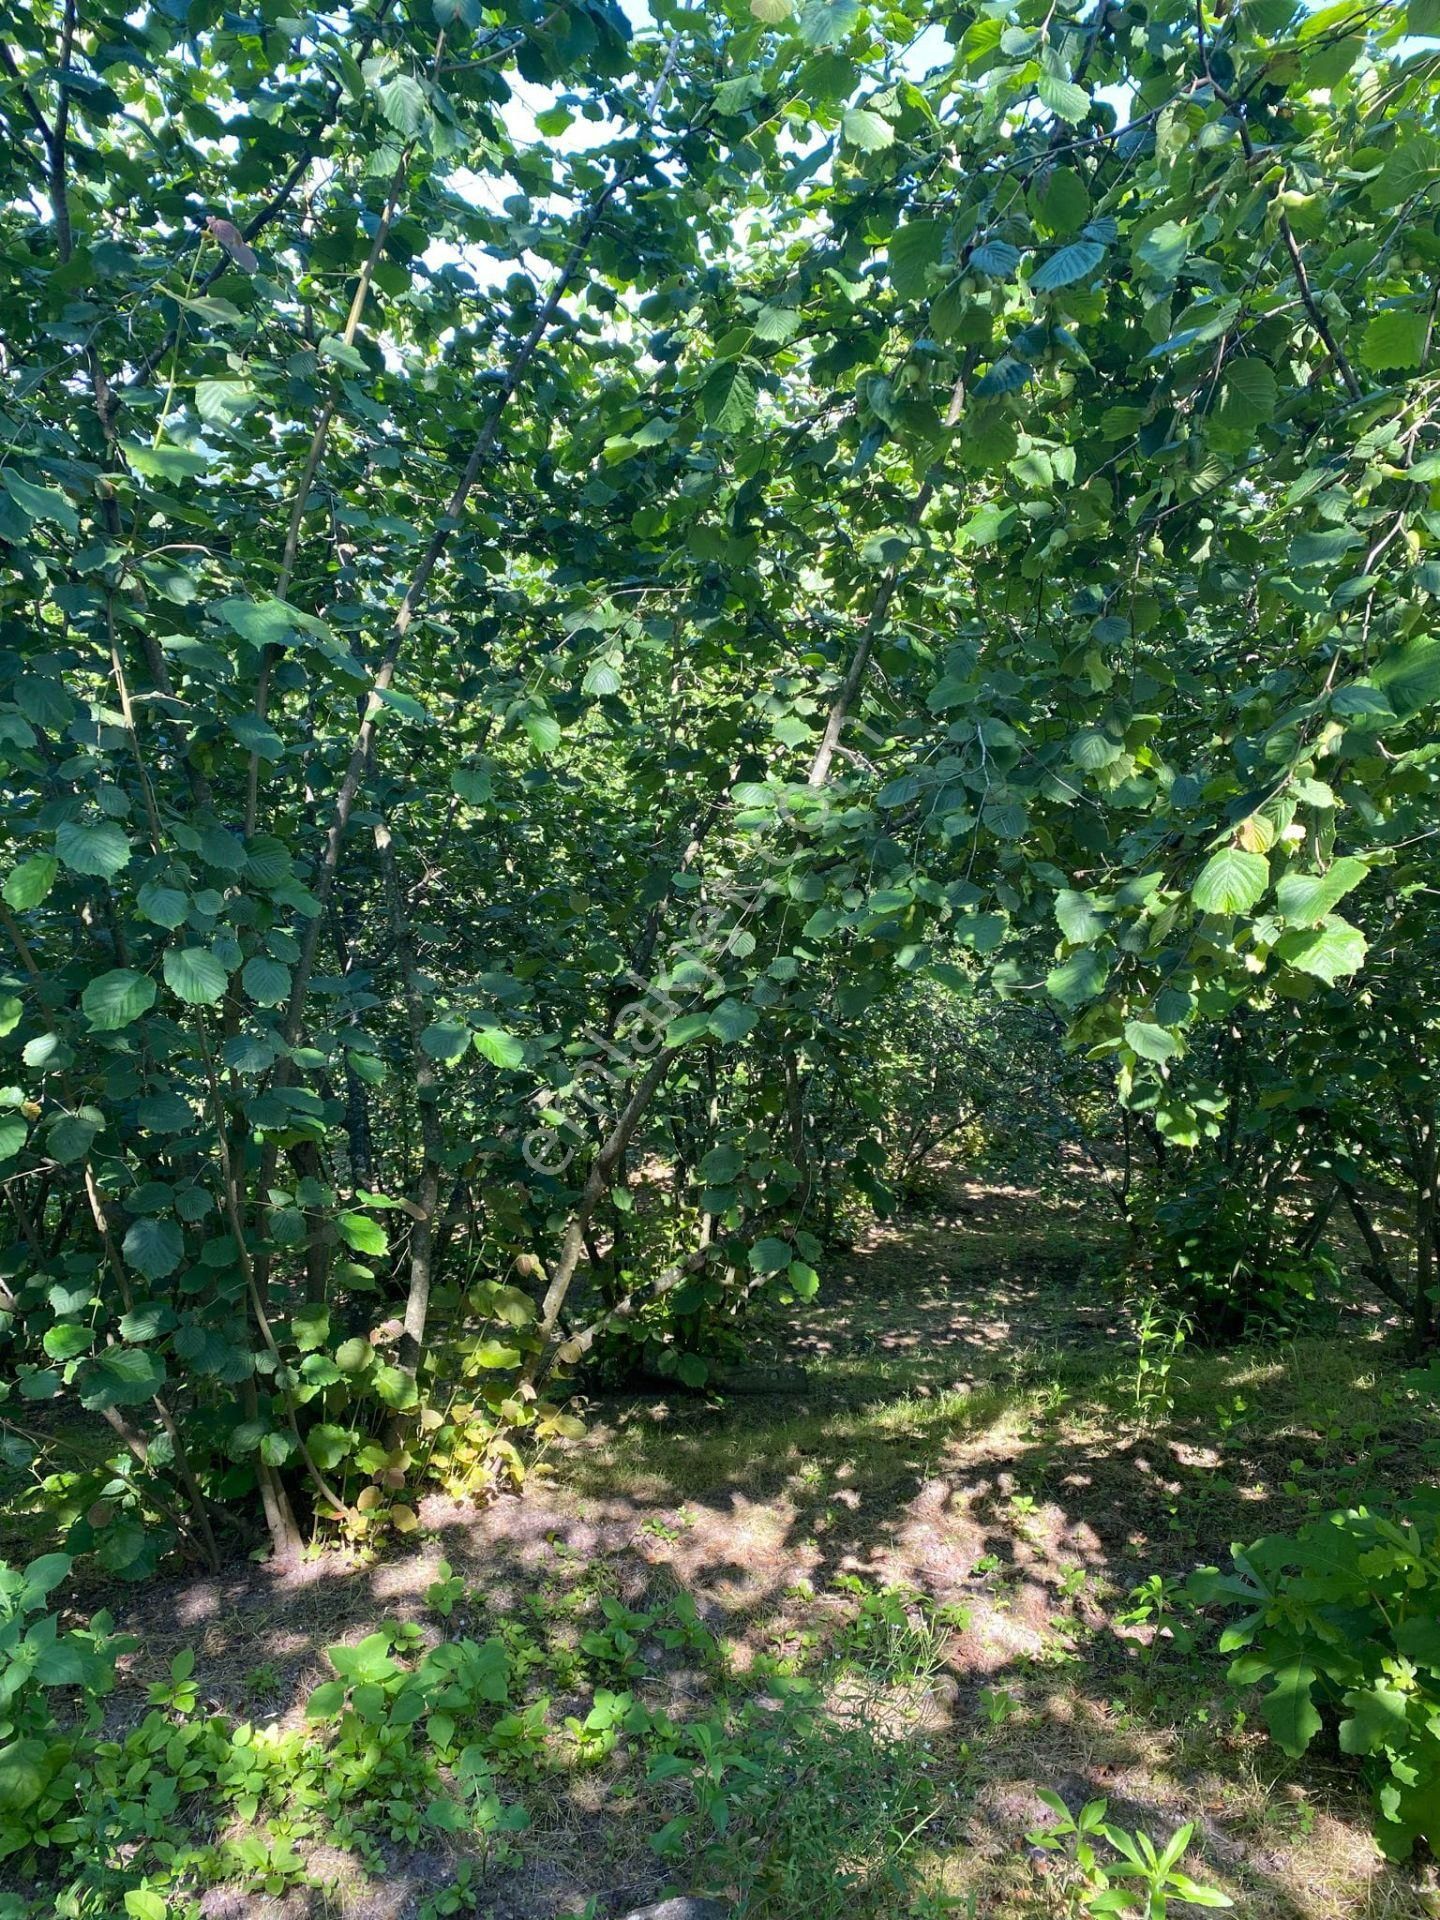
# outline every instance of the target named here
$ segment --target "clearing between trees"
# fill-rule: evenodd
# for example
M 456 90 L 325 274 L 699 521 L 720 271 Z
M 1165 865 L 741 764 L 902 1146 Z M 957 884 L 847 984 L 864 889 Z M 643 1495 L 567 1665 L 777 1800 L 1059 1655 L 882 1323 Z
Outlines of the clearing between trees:
M 1332 1334 L 1211 1354 L 1157 1333 L 1142 1342 L 1121 1296 L 1100 1282 L 1115 1236 L 1088 1167 L 1039 1188 L 941 1176 L 924 1208 L 863 1234 L 819 1302 L 778 1335 L 736 1392 L 713 1401 L 661 1392 L 602 1398 L 587 1432 L 515 1497 L 477 1511 L 435 1495 L 421 1504 L 422 1535 L 353 1568 L 333 1553 L 293 1571 L 261 1567 L 148 1588 L 122 1609 L 119 1625 L 137 1634 L 107 1718 L 131 1722 L 176 1656 L 192 1648 L 203 1705 L 255 1726 L 257 1742 L 305 1726 L 304 1702 L 333 1675 L 322 1648 L 393 1629 L 407 1657 L 444 1640 L 501 1638 L 519 1684 L 492 1718 L 519 1722 L 486 1748 L 499 1814 L 487 1846 L 378 1828 L 356 1854 L 301 1843 L 286 1893 L 264 1894 L 265 1865 L 203 1897 L 204 1914 L 411 1920 L 458 1883 L 496 1920 L 610 1919 L 676 1888 L 709 1890 L 753 1916 L 1003 1915 L 1065 1911 L 1051 1864 L 1024 1836 L 1054 1821 L 1035 1789 L 1048 1786 L 1074 1808 L 1104 1796 L 1111 1820 L 1162 1839 L 1194 1821 L 1188 1868 L 1256 1920 L 1400 1920 L 1434 1911 L 1429 1879 L 1376 1858 L 1364 1796 L 1338 1755 L 1285 1763 L 1180 1594 L 1185 1575 L 1240 1542 L 1365 1496 L 1407 1489 L 1433 1459 L 1440 1426 L 1420 1396 L 1383 1388 L 1397 1332 L 1377 1316 L 1349 1316 Z M 635 1706 L 680 1728 L 684 1766 L 654 1774 L 654 1730 L 625 1727 Z M 777 1688 L 798 1677 L 810 1682 L 799 1703 Z

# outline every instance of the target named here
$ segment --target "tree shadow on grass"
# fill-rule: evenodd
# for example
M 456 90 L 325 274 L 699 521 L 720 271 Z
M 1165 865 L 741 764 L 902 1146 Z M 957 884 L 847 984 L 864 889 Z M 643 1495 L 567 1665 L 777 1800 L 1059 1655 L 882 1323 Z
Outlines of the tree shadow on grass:
M 813 1369 L 804 1396 L 707 1406 L 633 1397 L 603 1402 L 599 1426 L 525 1492 L 480 1510 L 433 1496 L 421 1504 L 425 1534 L 360 1565 L 332 1556 L 288 1572 L 246 1565 L 120 1598 L 121 1620 L 142 1634 L 116 1714 L 143 1712 L 144 1688 L 188 1645 L 209 1700 L 240 1717 L 297 1723 L 311 1688 L 329 1675 L 322 1647 L 369 1633 L 382 1618 L 420 1621 L 428 1638 L 481 1637 L 519 1622 L 552 1664 L 596 1619 L 604 1591 L 644 1610 L 679 1589 L 691 1594 L 724 1649 L 723 1661 L 654 1658 L 643 1687 L 677 1723 L 704 1717 L 722 1693 L 763 1692 L 775 1662 L 817 1663 L 845 1652 L 865 1599 L 838 1582 L 903 1588 L 934 1663 L 908 1677 L 919 1717 L 895 1737 L 925 1747 L 933 1777 L 955 1789 L 945 1819 L 926 1830 L 927 1871 L 997 1917 L 1032 1908 L 1022 1833 L 1044 1815 L 1034 1789 L 1050 1784 L 1073 1803 L 1108 1795 L 1116 1817 L 1162 1838 L 1189 1817 L 1201 1821 L 1203 1856 L 1254 1920 L 1419 1914 L 1412 1882 L 1377 1863 L 1356 1783 L 1317 1762 L 1289 1768 L 1222 1704 L 1221 1662 L 1154 1659 L 1140 1631 L 1116 1626 L 1117 1599 L 1141 1577 L 1223 1557 L 1230 1540 L 1297 1524 L 1312 1503 L 1343 1504 L 1360 1477 L 1375 1427 L 1375 1341 L 1311 1342 L 1291 1350 L 1184 1357 L 1175 1407 L 1153 1432 L 1136 1432 L 1120 1376 L 1128 1348 L 1109 1299 L 1063 1278 L 1029 1198 L 1024 1232 L 998 1209 L 981 1255 L 955 1241 L 917 1247 L 908 1227 L 863 1254 L 786 1349 Z M 641 1902 L 672 1880 L 695 1885 L 700 1861 L 658 1862 L 648 1840 L 673 1804 L 623 1758 L 595 1769 L 562 1764 L 516 1788 L 533 1807 L 526 1865 L 491 1876 L 484 1897 L 499 1920 L 553 1920 L 600 1892 L 602 1916 Z M 410 1920 L 448 1857 L 435 1849 L 396 1857 L 383 1885 L 354 1885 L 324 1911 L 354 1920 Z M 1422 1477 L 1425 1428 L 1391 1409 L 1385 1476 L 1397 1490 Z M 894 1886 L 857 1868 L 847 1914 L 903 1913 Z M 754 1920 L 791 1920 L 760 1831 Z M 442 1558 L 464 1579 L 466 1594 L 447 1620 L 425 1607 Z M 552 1703 L 551 1721 L 585 1711 L 604 1673 L 591 1670 Z M 803 1870 L 824 1879 L 823 1847 Z

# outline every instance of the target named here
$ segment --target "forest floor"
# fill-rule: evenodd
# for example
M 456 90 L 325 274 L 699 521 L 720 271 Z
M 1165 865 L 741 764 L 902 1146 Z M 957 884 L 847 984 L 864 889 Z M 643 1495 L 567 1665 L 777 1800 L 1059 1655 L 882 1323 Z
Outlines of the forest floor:
M 1187 1870 L 1228 1893 L 1247 1920 L 1407 1920 L 1440 1911 L 1424 1869 L 1385 1867 L 1371 1842 L 1366 1797 L 1338 1753 L 1288 1763 L 1225 1686 L 1223 1656 L 1177 1644 L 1132 1590 L 1226 1558 L 1230 1546 L 1379 1488 L 1406 1491 L 1434 1474 L 1436 1432 L 1401 1387 L 1397 1349 L 1378 1315 L 1290 1345 L 1174 1357 L 1171 1407 L 1137 1411 L 1134 1336 L 1100 1274 L 1114 1236 L 1092 1182 L 1075 1175 L 1046 1193 L 950 1178 L 930 1209 L 875 1228 L 835 1266 L 771 1357 L 789 1370 L 783 1394 L 616 1398 L 595 1407 L 590 1431 L 517 1498 L 478 1511 L 433 1498 L 422 1506 L 423 1535 L 366 1566 L 325 1557 L 287 1576 L 258 1567 L 135 1593 L 116 1611 L 142 1638 L 126 1686 L 142 1690 L 181 1647 L 194 1647 L 207 1701 L 257 1723 L 299 1721 L 309 1689 L 330 1675 L 320 1649 L 391 1619 L 419 1622 L 427 1639 L 507 1631 L 549 1704 L 503 1790 L 526 1807 L 530 1828 L 487 1860 L 472 1910 L 506 1920 L 610 1919 L 670 1889 L 718 1892 L 757 1920 L 1064 1912 L 1024 1836 L 1049 1818 L 1036 1789 L 1109 1800 L 1111 1819 L 1161 1839 L 1196 1821 Z M 207 1915 L 412 1920 L 452 1882 L 454 1848 L 424 1844 L 390 1851 L 378 1880 L 338 1853 L 311 1860 L 325 1892 L 211 1890 Z M 608 1659 L 614 1688 L 712 1732 L 695 1773 L 651 1779 L 638 1749 L 581 1752 L 564 1719 L 586 1714 Z M 464 1590 L 446 1621 L 424 1599 L 444 1560 Z M 662 1633 L 677 1591 L 692 1596 L 702 1628 Z M 803 1725 L 786 1706 L 785 1675 L 816 1679 Z M 586 1630 L 599 1654 L 577 1666 Z

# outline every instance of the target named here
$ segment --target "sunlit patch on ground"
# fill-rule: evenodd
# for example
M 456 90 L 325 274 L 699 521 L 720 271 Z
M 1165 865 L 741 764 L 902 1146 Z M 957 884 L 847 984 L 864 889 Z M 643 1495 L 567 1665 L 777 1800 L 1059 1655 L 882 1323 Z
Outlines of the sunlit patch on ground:
M 903 1761 L 903 1792 L 940 1793 L 907 1854 L 920 1884 L 975 1901 L 980 1917 L 1047 1912 L 1022 1837 L 1045 1813 L 1036 1788 L 1110 1800 L 1116 1819 L 1159 1835 L 1196 1820 L 1196 1859 L 1250 1920 L 1414 1920 L 1431 1910 L 1413 1874 L 1381 1863 L 1351 1774 L 1322 1759 L 1291 1767 L 1223 1689 L 1223 1659 L 1177 1656 L 1153 1620 L 1117 1621 L 1135 1583 L 1223 1556 L 1231 1540 L 1289 1524 L 1353 1493 L 1386 1358 L 1356 1332 L 1281 1352 L 1183 1355 L 1169 1419 L 1141 1431 L 1129 1391 L 1131 1345 L 1118 1304 L 1097 1279 L 1107 1230 L 1078 1197 L 958 1182 L 939 1220 L 911 1218 L 874 1230 L 771 1357 L 801 1375 L 791 1391 L 718 1404 L 629 1395 L 601 1403 L 553 1478 L 481 1511 L 432 1496 L 423 1504 L 424 1543 L 373 1565 L 324 1560 L 283 1581 L 261 1567 L 135 1595 L 127 1608 L 142 1637 L 125 1679 L 132 1700 L 181 1645 L 197 1645 L 218 1705 L 292 1725 L 334 1639 L 361 1637 L 382 1617 L 423 1621 L 427 1638 L 489 1632 L 514 1615 L 544 1620 L 554 1646 L 574 1641 L 602 1591 L 638 1608 L 684 1591 L 717 1638 L 717 1665 L 656 1654 L 637 1687 L 679 1719 L 704 1714 L 726 1686 L 766 1690 L 767 1675 L 832 1663 L 825 1701 L 839 1769 L 880 1764 L 841 1750 L 857 1727 Z M 607 1913 L 655 1894 L 668 1878 L 647 1842 L 667 1807 L 623 1755 L 589 1770 L 566 1762 L 528 1785 L 532 1822 L 523 1864 L 504 1870 L 487 1894 L 498 1920 L 558 1920 L 602 1889 Z M 407 1920 L 445 1862 L 420 1858 L 381 1887 L 346 1865 L 323 1904 L 214 1895 L 207 1914 Z M 1385 1473 L 1396 1487 L 1424 1477 L 1426 1430 L 1392 1410 Z M 437 1621 L 423 1597 L 443 1558 L 465 1584 L 454 1618 Z M 879 1920 L 896 1910 L 860 1874 L 853 1912 Z M 584 1691 L 552 1703 L 554 1723 L 588 1704 Z M 1228 1431 L 1216 1435 L 1215 1408 L 1241 1402 Z

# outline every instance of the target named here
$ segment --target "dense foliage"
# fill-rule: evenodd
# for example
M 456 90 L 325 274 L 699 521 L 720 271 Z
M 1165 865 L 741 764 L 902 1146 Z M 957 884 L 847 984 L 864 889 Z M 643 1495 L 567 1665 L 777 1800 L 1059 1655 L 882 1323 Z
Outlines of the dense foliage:
M 1433 356 L 1440 146 L 1433 5 L 1349 5 L 868 7 L 846 0 L 655 11 L 639 32 L 610 5 L 344 4 L 322 11 L 33 3 L 12 9 L 0 58 L 5 302 L 0 741 L 6 758 L 3 998 L 5 1457 L 35 1471 L 98 1420 L 113 1430 L 67 1544 L 133 1578 L 175 1544 L 213 1559 L 258 1508 L 281 1554 L 316 1522 L 413 1527 L 416 1489 L 521 1476 L 523 1437 L 569 1430 L 552 1386 L 599 1346 L 700 1385 L 732 1329 L 813 1291 L 844 1206 L 890 1200 L 1024 1068 L 1044 1080 L 1052 1128 L 1110 1157 L 1137 1144 L 1157 1178 L 1155 1244 L 1222 1334 L 1306 1295 L 1336 1205 L 1370 1228 L 1373 1279 L 1429 1341 L 1440 1239 L 1428 968 L 1440 575 Z M 1410 1203 L 1408 1268 L 1373 1230 L 1377 1184 Z M 1195 1279 L 1196 1220 L 1165 1209 L 1179 1188 L 1226 1222 Z M 1035 1065 L 1064 1022 L 1075 1062 Z

